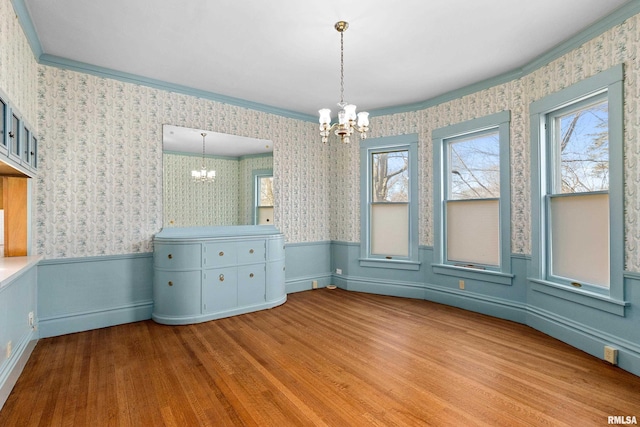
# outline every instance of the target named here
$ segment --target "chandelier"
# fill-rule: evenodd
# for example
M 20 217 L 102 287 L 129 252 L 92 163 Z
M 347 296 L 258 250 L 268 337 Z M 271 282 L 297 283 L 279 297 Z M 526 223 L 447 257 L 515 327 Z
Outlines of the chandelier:
M 348 27 L 348 22 L 342 21 L 338 21 L 334 27 L 340 33 L 341 41 L 341 70 L 340 79 L 341 77 L 340 102 L 337 104 L 340 109 L 337 123 L 331 124 L 331 110 L 326 108 L 319 110 L 320 133 L 323 143 L 327 142 L 331 131 L 334 130 L 335 135 L 340 136 L 342 143 L 350 143 L 350 136 L 357 130 L 360 134 L 361 139 L 366 139 L 369 122 L 369 112 L 361 112 L 356 114 L 356 105 L 344 103 L 344 33 Z
M 194 182 L 214 182 L 216 177 L 216 172 L 213 170 L 207 171 L 205 164 L 205 141 L 206 133 L 200 133 L 203 138 L 202 157 L 202 164 L 200 170 L 195 170 L 191 171 L 191 175 Z

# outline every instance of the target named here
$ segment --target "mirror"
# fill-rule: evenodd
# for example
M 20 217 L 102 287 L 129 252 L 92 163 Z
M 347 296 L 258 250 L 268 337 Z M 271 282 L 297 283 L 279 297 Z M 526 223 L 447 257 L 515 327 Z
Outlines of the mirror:
M 269 140 L 249 138 L 215 132 L 207 130 L 188 128 L 170 125 L 163 125 L 163 228 L 174 227 L 233 225 L 273 224 L 273 143 Z M 195 182 L 191 171 L 199 171 L 204 167 L 208 172 L 215 171 L 215 180 L 211 182 Z

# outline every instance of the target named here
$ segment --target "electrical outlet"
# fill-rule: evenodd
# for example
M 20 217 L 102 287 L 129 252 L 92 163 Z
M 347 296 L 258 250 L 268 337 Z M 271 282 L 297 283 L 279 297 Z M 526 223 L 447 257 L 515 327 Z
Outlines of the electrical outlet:
M 11 356 L 12 352 L 12 341 L 10 341 L 7 344 L 6 353 L 6 357 L 8 360 Z
M 342 269 L 338 268 L 336 270 L 336 274 L 340 274 L 341 276 L 342 272 Z
M 459 288 L 463 290 L 465 289 L 465 284 L 464 280 L 459 280 Z
M 28 317 L 28 325 L 33 328 L 34 326 L 34 312 L 29 312 Z
M 618 350 L 614 348 L 609 346 L 605 346 L 604 349 L 604 360 L 614 365 L 617 365 L 617 362 Z
M 313 280 L 312 283 L 312 289 L 317 289 L 318 287 L 318 282 L 317 280 Z

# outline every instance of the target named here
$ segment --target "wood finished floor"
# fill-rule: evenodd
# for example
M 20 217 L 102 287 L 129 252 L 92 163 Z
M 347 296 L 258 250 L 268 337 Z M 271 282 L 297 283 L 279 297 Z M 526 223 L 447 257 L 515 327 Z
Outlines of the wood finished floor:
M 429 302 L 335 290 L 322 289 L 288 295 L 288 303 L 275 309 L 195 325 L 165 326 L 147 321 L 41 340 L 0 414 L 0 426 L 163 426 L 303 426 L 419 426 L 428 425 L 465 426 L 481 425 L 494 426 L 606 426 L 609 415 L 634 415 L 640 420 L 640 378 L 525 326 Z

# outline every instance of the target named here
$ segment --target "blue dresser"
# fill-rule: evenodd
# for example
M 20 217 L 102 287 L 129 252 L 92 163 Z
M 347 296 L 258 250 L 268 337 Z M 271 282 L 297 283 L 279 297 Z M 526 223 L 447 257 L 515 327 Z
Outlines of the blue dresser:
M 154 236 L 154 275 L 153 292 L 154 304 L 152 319 L 159 323 L 173 325 L 197 323 L 274 307 L 286 302 L 285 275 L 284 236 L 273 226 L 225 226 L 221 227 L 200 227 L 166 228 Z

